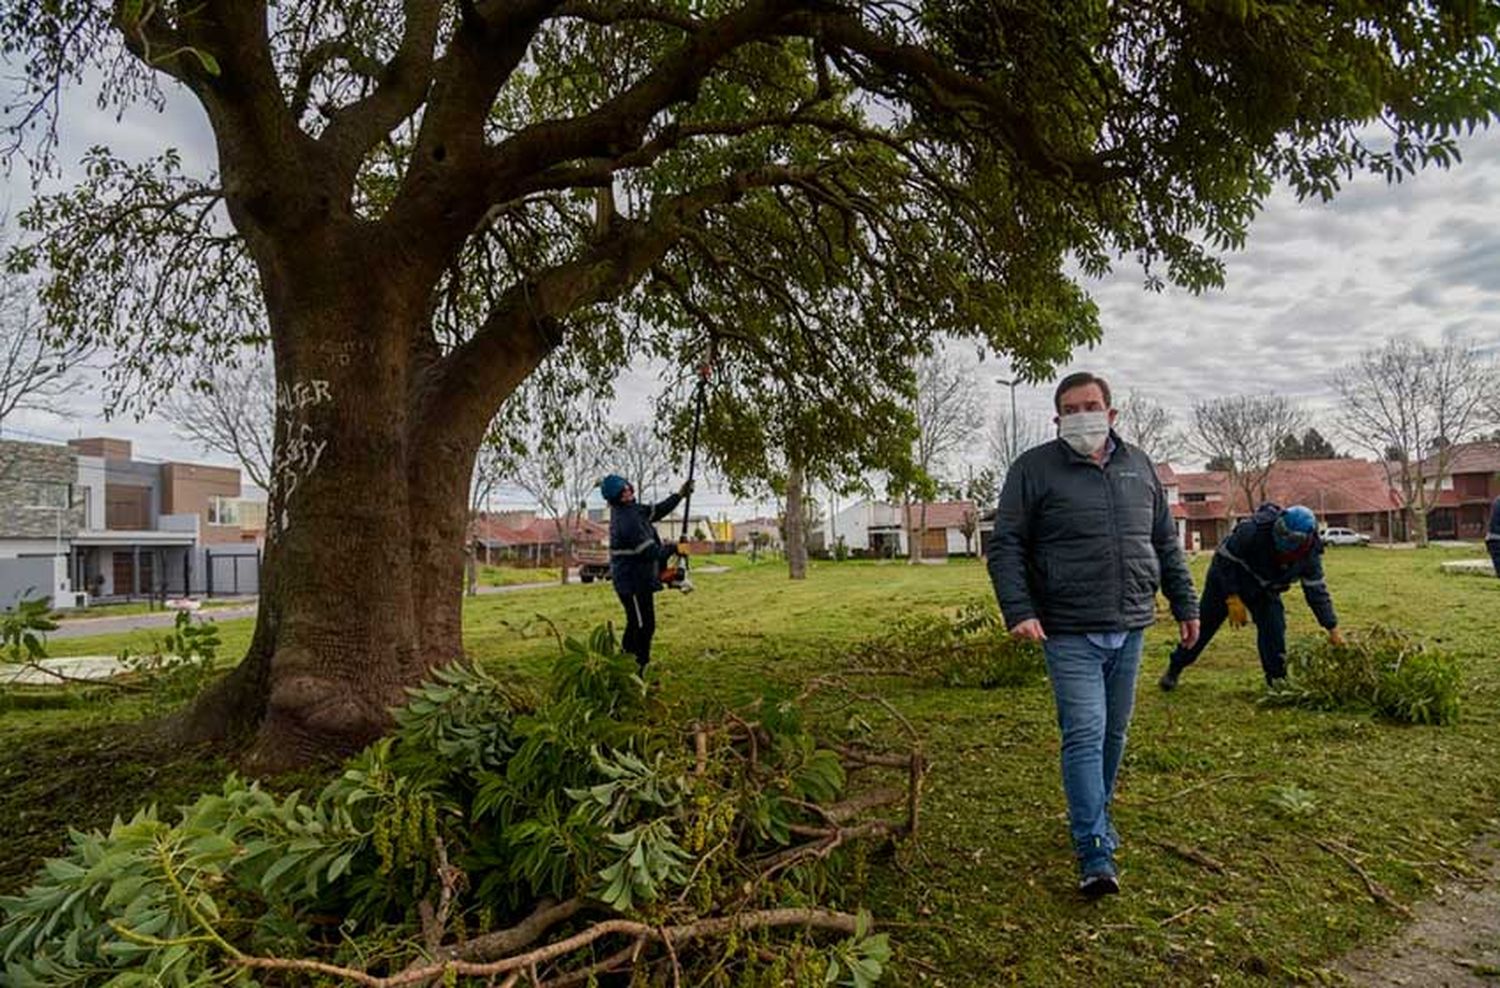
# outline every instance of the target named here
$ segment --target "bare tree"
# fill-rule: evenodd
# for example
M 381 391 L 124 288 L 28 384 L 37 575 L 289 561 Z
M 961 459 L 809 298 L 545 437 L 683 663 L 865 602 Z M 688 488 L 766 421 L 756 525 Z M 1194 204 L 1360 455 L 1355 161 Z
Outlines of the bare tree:
M 1169 410 L 1157 400 L 1132 388 L 1117 406 L 1118 414 L 1116 430 L 1125 440 L 1140 448 L 1156 463 L 1167 463 L 1180 453 L 1183 442 L 1181 434 L 1176 430 L 1174 418 Z
M 991 422 L 987 437 L 989 459 L 1001 476 L 1019 456 L 1027 450 L 1048 440 L 1054 434 L 1051 425 L 1044 417 L 1034 414 L 1018 414 L 1014 421 L 1007 410 L 1001 410 Z
M 909 557 L 914 563 L 922 558 L 922 538 L 926 533 L 927 503 L 936 491 L 936 475 L 981 427 L 982 417 L 975 380 L 971 369 L 949 356 L 939 353 L 923 358 L 916 367 L 916 401 L 914 409 L 917 433 L 914 454 L 914 464 L 917 469 L 917 482 L 908 488 L 905 507 L 909 544 Z M 913 494 L 921 496 L 922 508 L 915 520 L 910 505 Z
M 1190 441 L 1197 452 L 1213 461 L 1228 473 L 1232 484 L 1243 493 L 1249 512 L 1266 499 L 1266 487 L 1272 464 L 1276 461 L 1278 445 L 1286 434 L 1300 430 L 1304 420 L 1303 413 L 1293 401 L 1284 396 L 1261 395 L 1257 396 L 1235 396 L 1201 402 L 1193 406 L 1194 433 Z
M 1391 485 L 1401 497 L 1403 510 L 1411 515 L 1415 540 L 1419 545 L 1427 544 L 1427 514 L 1435 505 L 1458 445 L 1486 427 L 1485 404 L 1493 401 L 1498 378 L 1494 365 L 1482 359 L 1471 344 L 1456 341 L 1433 347 L 1394 337 L 1381 346 L 1365 350 L 1356 361 L 1335 374 L 1331 382 L 1339 395 L 1338 422 L 1346 440 L 1371 450 L 1384 463 Z
M 489 499 L 504 478 L 508 463 L 505 455 L 494 443 L 483 443 L 476 457 L 470 485 L 470 506 L 469 513 L 471 534 L 476 522 L 489 503 Z M 478 547 L 471 535 L 466 547 L 465 564 L 465 578 L 467 593 L 472 596 L 477 594 L 478 580 Z
M 59 341 L 47 337 L 41 311 L 36 304 L 34 285 L 21 276 L 0 270 L 0 425 L 18 411 L 32 410 L 67 416 L 70 412 L 61 400 L 82 386 L 75 370 L 92 349 L 86 343 Z M 4 235 L 0 232 L 0 250 L 4 249 Z
M 562 583 L 568 583 L 568 566 L 578 534 L 583 522 L 585 502 L 591 490 L 597 486 L 615 437 L 584 432 L 536 440 L 513 464 L 511 479 L 539 505 L 543 514 L 555 524 L 562 551 L 560 566 Z
M 272 363 L 262 351 L 244 351 L 237 363 L 199 366 L 190 387 L 172 392 L 162 405 L 162 412 L 180 438 L 196 442 L 205 450 L 216 451 L 234 458 L 252 483 L 266 491 L 272 489 L 273 455 L 276 403 L 276 386 Z
M 613 454 L 618 469 L 635 487 L 638 497 L 645 501 L 654 501 L 658 489 L 668 483 L 671 455 L 667 445 L 658 435 L 651 419 L 632 423 L 619 431 L 619 445 Z

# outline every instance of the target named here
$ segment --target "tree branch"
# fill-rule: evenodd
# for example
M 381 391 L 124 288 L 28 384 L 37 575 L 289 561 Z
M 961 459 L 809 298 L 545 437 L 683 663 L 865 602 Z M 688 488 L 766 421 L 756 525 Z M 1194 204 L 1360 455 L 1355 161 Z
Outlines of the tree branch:
M 399 123 L 415 114 L 426 98 L 432 82 L 436 48 L 443 5 L 439 0 L 403 0 L 404 31 L 398 51 L 390 63 L 378 67 L 351 46 L 332 41 L 334 48 L 326 57 L 343 56 L 353 69 L 376 78 L 379 84 L 367 97 L 337 111 L 319 139 L 320 143 L 334 150 L 350 179 L 367 153 Z M 294 101 L 294 114 L 300 117 Z
M 665 927 L 621 919 L 603 921 L 567 938 L 526 953 L 489 962 L 449 960 L 410 969 L 388 977 L 378 977 L 359 970 L 316 961 L 267 957 L 242 956 L 231 959 L 236 965 L 254 969 L 321 973 L 373 988 L 390 988 L 423 983 L 451 972 L 460 976 L 485 977 L 528 969 L 566 956 L 607 936 L 626 935 L 647 942 L 677 945 L 730 933 L 789 926 L 798 926 L 853 935 L 857 930 L 856 915 L 814 908 L 784 908 L 755 911 Z
M 1017 110 L 1003 92 L 991 84 L 950 67 L 924 47 L 901 43 L 875 33 L 851 15 L 803 12 L 785 18 L 790 32 L 815 38 L 824 46 L 860 55 L 887 73 L 923 84 L 936 103 L 953 112 L 980 119 L 985 127 L 997 129 L 1011 150 L 1028 165 L 1044 175 L 1098 183 L 1125 177 L 1098 156 L 1072 154 L 1049 145 L 1029 118 Z

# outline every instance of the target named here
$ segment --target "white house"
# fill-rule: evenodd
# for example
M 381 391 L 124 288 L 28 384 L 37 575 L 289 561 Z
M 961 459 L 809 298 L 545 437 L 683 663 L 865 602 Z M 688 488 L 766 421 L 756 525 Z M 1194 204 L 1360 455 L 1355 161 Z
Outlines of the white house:
M 911 527 L 904 522 L 902 505 L 867 499 L 855 503 L 834 515 L 832 520 L 831 541 L 835 545 L 840 538 L 851 551 L 872 556 L 889 558 L 908 555 L 908 528 L 922 526 L 924 504 L 911 504 Z M 970 501 L 927 502 L 925 513 L 924 557 L 940 557 L 983 552 L 976 506 Z M 969 538 L 964 535 L 965 528 L 972 530 Z

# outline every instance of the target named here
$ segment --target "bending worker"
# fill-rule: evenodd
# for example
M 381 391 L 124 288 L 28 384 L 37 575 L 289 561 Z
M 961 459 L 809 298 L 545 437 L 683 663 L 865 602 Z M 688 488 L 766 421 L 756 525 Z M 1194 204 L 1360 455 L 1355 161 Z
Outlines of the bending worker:
M 634 488 L 626 478 L 612 474 L 600 481 L 601 492 L 611 508 L 610 537 L 611 572 L 613 584 L 626 612 L 626 628 L 622 643 L 623 650 L 634 656 L 643 675 L 650 660 L 651 644 L 655 629 L 654 594 L 663 588 L 660 571 L 664 561 L 684 548 L 676 543 L 663 545 L 653 523 L 667 516 L 693 487 L 693 481 L 687 481 L 679 491 L 653 504 L 643 504 L 636 501 Z
M 1335 644 L 1344 644 L 1322 569 L 1323 544 L 1318 534 L 1316 515 L 1306 506 L 1296 505 L 1283 509 L 1270 502 L 1261 505 L 1252 517 L 1240 522 L 1215 552 L 1207 574 L 1199 608 L 1202 631 L 1193 646 L 1178 645 L 1158 685 L 1168 692 L 1177 686 L 1182 671 L 1196 660 L 1227 617 L 1232 626 L 1243 626 L 1249 617 L 1256 625 L 1259 656 L 1268 686 L 1285 677 L 1285 616 L 1280 596 L 1298 580 L 1310 609 Z

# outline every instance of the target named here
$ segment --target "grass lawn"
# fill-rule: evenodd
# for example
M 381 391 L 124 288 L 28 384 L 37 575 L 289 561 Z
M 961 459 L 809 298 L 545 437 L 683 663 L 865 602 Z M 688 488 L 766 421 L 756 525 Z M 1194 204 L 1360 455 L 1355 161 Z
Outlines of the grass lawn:
M 479 567 L 479 584 L 487 586 L 509 586 L 525 584 L 550 582 L 555 583 L 560 581 L 560 571 L 557 567 L 525 568 L 512 566 L 483 565 Z
M 1468 853 L 1474 838 L 1500 828 L 1500 581 L 1442 575 L 1439 562 L 1483 552 L 1474 550 L 1332 549 L 1327 558 L 1328 581 L 1346 630 L 1379 621 L 1423 633 L 1460 656 L 1466 681 L 1462 717 L 1453 728 L 1403 727 L 1357 715 L 1261 708 L 1253 630 L 1224 631 L 1172 695 L 1155 689 L 1176 626 L 1152 629 L 1117 805 L 1125 895 L 1093 905 L 1077 899 L 1058 769 L 1058 738 L 1046 685 L 986 691 L 892 678 L 880 680 L 881 692 L 920 729 L 933 767 L 925 789 L 922 836 L 917 848 L 875 859 L 865 885 L 849 892 L 888 924 L 899 950 L 888 985 L 1174 985 L 1319 983 L 1325 962 L 1396 927 L 1401 917 L 1373 898 L 1352 862 L 1404 904 L 1475 872 Z M 808 581 L 792 584 L 779 561 L 697 576 L 698 593 L 660 596 L 657 665 L 669 695 L 732 699 L 842 668 L 850 646 L 902 614 L 953 607 L 991 593 L 980 564 L 815 563 Z M 60 848 L 66 826 L 100 826 L 139 801 L 175 802 L 225 771 L 222 763 L 177 753 L 168 761 L 138 742 L 139 701 L 0 711 L 0 819 L 15 821 L 0 839 L 0 893 L 15 889 L 42 854 Z M 466 636 L 471 653 L 493 669 L 530 677 L 544 670 L 557 649 L 539 614 L 571 633 L 620 616 L 610 587 L 594 583 L 466 599 Z M 1295 590 L 1286 599 L 1292 636 L 1318 631 Z M 121 641 L 58 641 L 55 654 L 110 653 Z M 225 654 L 234 656 L 249 638 L 249 621 L 224 622 Z M 883 717 L 872 709 L 864 715 L 879 730 Z M 1199 585 L 1208 559 L 1193 564 Z

